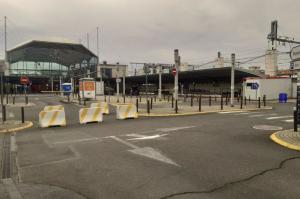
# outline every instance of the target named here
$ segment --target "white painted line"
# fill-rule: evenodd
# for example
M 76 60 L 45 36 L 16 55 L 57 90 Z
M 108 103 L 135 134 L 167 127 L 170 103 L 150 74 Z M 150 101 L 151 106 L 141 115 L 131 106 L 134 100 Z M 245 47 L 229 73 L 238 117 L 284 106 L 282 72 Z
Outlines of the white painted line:
M 109 136 L 109 138 L 111 138 L 117 141 L 126 145 L 131 148 L 135 149 L 139 148 L 139 147 L 135 145 L 125 141 L 115 136 Z
M 93 138 L 79 139 L 74 140 L 62 141 L 52 143 L 55 145 L 56 144 L 64 144 L 73 143 L 84 142 L 98 140 L 100 139 L 95 137 Z
M 227 111 L 229 112 L 225 111 L 223 112 L 217 112 L 220 114 L 229 114 L 242 113 L 246 113 L 246 111 Z
M 294 119 L 290 119 L 286 120 L 282 120 L 289 123 L 290 123 L 294 122 Z
M 16 186 L 11 178 L 7 178 L 9 179 L 2 179 L 2 181 L 6 190 L 8 194 L 10 199 L 22 199 L 22 197 Z
M 197 127 L 195 126 L 185 126 L 181 127 L 176 127 L 164 128 L 156 129 L 156 131 L 162 132 L 166 132 L 177 131 L 185 129 Z
M 17 152 L 17 147 L 16 142 L 15 135 L 13 135 L 10 137 L 11 141 L 11 147 L 10 145 L 11 152 Z
M 39 164 L 30 165 L 22 167 L 19 168 L 21 169 L 33 168 L 38 167 L 45 166 L 55 164 L 61 163 L 74 160 L 80 159 L 81 157 L 80 153 L 74 148 L 71 146 L 69 146 L 70 150 L 72 151 L 74 155 L 73 157 L 60 160 L 53 161 L 41 163 Z
M 143 147 L 145 148 L 140 148 L 129 150 L 131 152 L 135 154 L 143 156 L 160 161 L 168 164 L 172 164 L 172 165 L 180 167 L 179 165 L 170 159 L 163 155 L 161 153 L 154 149 L 150 147 Z
M 146 157 L 162 162 L 169 164 L 176 165 L 174 166 L 179 166 L 179 165 L 175 163 L 175 162 L 163 155 L 158 151 L 150 147 L 145 147 L 141 148 L 135 145 L 125 141 L 115 136 L 111 136 L 108 138 L 111 138 L 119 142 L 124 144 L 124 145 L 128 146 L 134 149 L 129 150 L 129 152 L 142 156 Z
M 149 136 L 138 135 L 138 137 L 133 136 L 136 138 L 126 139 L 129 140 L 143 140 L 154 139 L 162 137 L 167 135 L 169 134 L 159 134 L 155 135 Z
M 262 117 L 267 115 L 265 114 L 259 114 L 255 115 L 250 115 L 249 117 L 253 118 L 254 117 Z
M 281 116 L 271 117 L 265 118 L 268 120 L 273 120 L 277 119 L 290 118 L 294 116 L 288 115 L 285 116 Z
M 269 130 L 272 131 L 270 130 L 274 131 L 278 131 L 284 129 L 282 127 L 278 126 L 264 125 L 257 125 L 253 126 L 254 129 L 261 130 Z

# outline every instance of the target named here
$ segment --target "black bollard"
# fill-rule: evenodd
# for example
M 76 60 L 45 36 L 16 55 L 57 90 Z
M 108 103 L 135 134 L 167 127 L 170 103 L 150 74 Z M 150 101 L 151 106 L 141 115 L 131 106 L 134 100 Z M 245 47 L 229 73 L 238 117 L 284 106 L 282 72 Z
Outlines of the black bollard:
M 191 96 L 191 107 L 193 107 L 193 96 Z
M 247 103 L 247 98 L 245 96 L 244 100 L 244 104 L 246 107 Z
M 171 105 L 172 103 L 172 108 L 174 108 L 174 97 L 172 95 L 172 102 Z
M 243 97 L 241 95 L 240 104 L 240 109 L 244 108 L 243 107 Z
M 141 96 L 139 96 L 140 101 L 141 103 Z
M 248 100 L 250 104 L 251 99 L 250 98 L 250 94 Z
M 84 106 L 86 106 L 86 100 L 84 98 Z
M 202 110 L 202 98 L 200 94 L 199 99 L 199 104 L 198 102 L 199 106 L 199 112 L 203 111 Z
M 2 107 L 2 121 L 5 122 L 6 120 L 6 108 L 4 104 Z
M 293 113 L 294 119 L 294 132 L 297 132 L 298 128 L 298 121 L 297 114 L 298 116 L 297 111 L 295 107 L 294 111 L 294 115 Z
M 8 93 L 6 96 L 6 104 L 10 103 L 9 102 L 8 97 Z
M 175 112 L 177 115 L 178 111 L 178 102 L 179 101 L 175 100 Z
M 264 95 L 263 98 L 263 105 L 265 108 L 266 104 L 266 95 Z
M 154 102 L 156 102 L 156 94 L 154 97 Z
M 15 104 L 15 96 L 13 96 L 13 104 Z
M 150 109 L 154 108 L 153 107 L 153 98 L 151 96 L 150 103 Z
M 24 107 L 21 107 L 21 115 L 22 123 L 26 122 L 25 121 L 24 111 Z
M 221 96 L 221 110 L 223 110 L 223 96 Z
M 104 95 L 104 100 L 106 103 L 106 95 Z
M 211 96 L 209 96 L 209 106 L 211 106 Z
M 168 95 L 168 98 L 167 99 L 169 103 L 169 93 Z
M 258 108 L 261 108 L 261 99 L 262 98 L 258 97 Z
M 150 104 L 148 98 L 147 101 L 147 113 L 150 114 Z
M 217 96 L 215 94 L 215 101 L 217 101 Z
M 136 104 L 137 112 L 138 112 L 139 105 L 138 101 L 138 97 L 136 100 Z
M 28 96 L 26 96 L 25 99 L 26 104 L 28 104 Z

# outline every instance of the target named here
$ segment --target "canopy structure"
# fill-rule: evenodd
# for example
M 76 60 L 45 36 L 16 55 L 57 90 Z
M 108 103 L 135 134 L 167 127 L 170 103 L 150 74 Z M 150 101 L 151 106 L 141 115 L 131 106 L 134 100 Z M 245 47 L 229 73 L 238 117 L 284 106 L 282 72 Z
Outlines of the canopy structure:
M 90 63 L 95 59 L 97 63 L 97 56 L 84 46 L 78 43 L 60 42 L 45 41 L 37 40 L 31 40 L 15 47 L 7 51 L 7 61 L 11 64 L 22 61 L 27 62 L 48 62 L 55 63 L 69 67 L 69 66 L 77 64 L 81 64 L 83 62 Z

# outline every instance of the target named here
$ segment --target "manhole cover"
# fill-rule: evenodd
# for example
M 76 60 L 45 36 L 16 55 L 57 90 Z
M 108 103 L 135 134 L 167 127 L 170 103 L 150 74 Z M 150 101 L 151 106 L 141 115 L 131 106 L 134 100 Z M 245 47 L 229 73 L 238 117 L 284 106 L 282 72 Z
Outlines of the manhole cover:
M 274 130 L 272 131 L 278 130 L 282 130 L 283 128 L 279 126 L 264 125 L 257 125 L 253 126 L 254 129 L 263 130 Z

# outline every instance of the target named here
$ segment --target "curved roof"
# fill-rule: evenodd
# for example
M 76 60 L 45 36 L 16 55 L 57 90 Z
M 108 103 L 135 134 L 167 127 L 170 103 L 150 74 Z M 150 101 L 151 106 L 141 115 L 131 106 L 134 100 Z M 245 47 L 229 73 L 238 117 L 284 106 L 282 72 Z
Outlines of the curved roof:
M 73 65 L 75 64 L 82 63 L 84 60 L 89 61 L 93 58 L 97 58 L 97 56 L 84 46 L 82 44 L 76 43 L 62 42 L 52 41 L 33 40 L 26 42 L 15 47 L 7 52 L 7 59 L 9 63 L 13 63 L 21 61 L 38 62 L 52 62 L 67 66 Z

